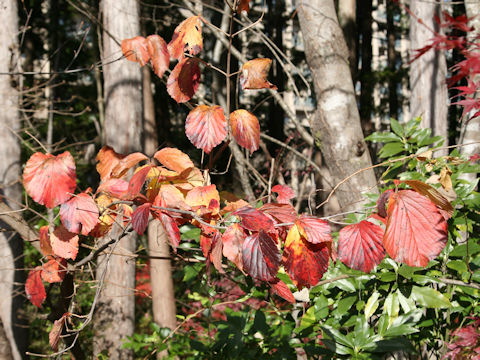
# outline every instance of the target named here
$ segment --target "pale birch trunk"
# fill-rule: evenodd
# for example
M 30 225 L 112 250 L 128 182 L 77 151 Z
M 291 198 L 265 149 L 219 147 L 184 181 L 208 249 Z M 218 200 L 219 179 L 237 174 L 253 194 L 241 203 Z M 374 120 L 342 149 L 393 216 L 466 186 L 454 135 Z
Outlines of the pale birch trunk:
M 356 0 L 338 0 L 338 19 L 343 32 L 348 49 L 349 53 L 349 65 L 352 76 L 352 79 L 356 80 L 357 66 L 357 52 L 356 9 Z
M 410 100 L 410 112 L 413 117 L 422 116 L 421 126 L 425 128 L 432 128 L 432 134 L 442 136 L 445 140 L 445 145 L 448 145 L 448 97 L 446 80 L 447 70 L 445 52 L 441 51 L 429 51 L 413 62 L 410 66 L 410 87 L 411 91 Z M 427 45 L 434 35 L 429 29 L 434 29 L 438 32 L 442 32 L 434 19 L 434 15 L 441 16 L 441 6 L 433 2 L 428 2 L 420 0 L 412 0 L 410 4 L 410 10 L 425 24 L 421 24 L 415 19 L 411 18 L 410 35 L 411 56 L 413 56 L 415 50 L 419 49 Z M 447 154 L 444 150 L 442 154 Z
M 19 132 L 20 126 L 18 92 L 13 83 L 15 77 L 5 74 L 11 71 L 18 71 L 18 41 L 17 37 L 19 32 L 16 0 L 0 0 L 0 21 L 2 25 L 0 32 L 0 72 L 4 74 L 0 75 L 0 153 L 2 158 L 0 162 L 0 201 L 5 201 L 10 208 L 15 210 L 20 208 L 22 197 L 20 177 L 21 170 L 20 163 L 21 146 L 15 132 Z M 17 312 L 23 302 L 22 285 L 24 275 L 22 270 L 16 270 L 23 268 L 23 240 L 4 223 L 0 221 L 0 229 L 5 229 L 0 234 L 0 316 L 5 335 L 9 342 L 10 354 L 15 359 L 21 359 L 26 349 L 26 338 L 25 329 L 18 326 L 20 322 Z
M 141 70 L 138 64 L 124 60 L 111 62 L 121 57 L 120 41 L 124 39 L 133 37 L 140 34 L 138 1 L 133 0 L 102 0 L 101 5 L 103 20 L 103 50 L 102 55 L 104 82 L 105 106 L 105 143 L 111 146 L 119 153 L 130 153 L 142 149 L 141 137 L 143 120 L 142 85 Z M 110 359 L 132 359 L 132 351 L 122 349 L 123 341 L 134 333 L 134 325 L 135 303 L 134 299 L 135 277 L 135 260 L 131 256 L 135 250 L 135 236 L 131 234 L 122 239 L 116 246 L 113 254 L 107 263 L 108 256 L 104 255 L 98 258 L 97 279 L 101 279 L 103 272 L 107 269 L 104 286 L 99 298 L 98 307 L 95 317 L 94 353 L 106 352 Z
M 333 178 L 334 183 L 338 183 L 357 170 L 371 166 L 371 159 L 363 135 L 351 76 L 348 63 L 348 51 L 338 22 L 333 0 L 301 0 L 296 3 L 305 46 L 305 55 L 312 74 L 317 102 L 317 110 L 311 125 L 316 143 L 321 149 L 323 156 Z M 369 169 L 358 174 L 342 184 L 336 192 L 337 197 L 342 210 L 346 210 L 359 208 L 365 202 L 362 192 L 376 192 L 376 180 L 373 170 Z

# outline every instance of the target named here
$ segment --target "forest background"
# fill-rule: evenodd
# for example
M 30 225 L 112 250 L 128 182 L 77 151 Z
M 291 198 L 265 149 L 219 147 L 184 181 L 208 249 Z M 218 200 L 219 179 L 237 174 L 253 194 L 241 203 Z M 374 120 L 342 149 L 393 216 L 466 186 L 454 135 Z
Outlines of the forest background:
M 70 358 L 247 358 L 376 357 L 433 358 L 480 355 L 477 330 L 480 269 L 478 233 L 480 199 L 476 191 L 480 132 L 476 93 L 479 69 L 476 44 L 480 23 L 480 3 L 469 1 L 312 0 L 308 1 L 147 1 L 125 0 L 82 1 L 1 1 L 0 17 L 5 28 L 0 32 L 0 124 L 1 182 L 0 285 L 4 295 L 1 300 L 0 357 L 16 359 L 49 355 Z M 209 178 L 230 202 L 235 195 L 258 207 L 273 200 L 291 203 L 296 211 L 328 219 L 337 243 L 341 227 L 369 217 L 381 192 L 400 186 L 391 179 L 429 181 L 453 204 L 452 217 L 448 222 L 448 242 L 440 256 L 423 267 L 407 266 L 388 258 L 366 273 L 332 262 L 320 282 L 303 289 L 281 269 L 278 276 L 293 293 L 294 301 L 283 293 L 275 296 L 267 285 L 249 277 L 229 263 L 211 265 L 202 248 L 199 229 L 188 224 L 180 228 L 182 242 L 174 252 L 159 220 L 152 220 L 145 235 L 123 234 L 113 246 L 106 239 L 81 238 L 77 262 L 71 261 L 61 281 L 48 282 L 44 299 L 35 307 L 31 288 L 24 289 L 28 274 L 37 274 L 34 291 L 41 280 L 38 270 L 50 261 L 39 245 L 42 226 L 52 229 L 60 223 L 59 206 L 48 210 L 30 200 L 22 189 L 23 166 L 36 151 L 57 155 L 68 150 L 75 159 L 78 188 L 97 188 L 101 180 L 95 155 L 107 144 L 120 154 L 141 152 L 152 158 L 160 148 L 179 148 L 201 169 L 209 169 Z M 181 21 L 196 15 L 202 15 L 201 83 L 187 100 L 174 99 L 169 70 L 159 77 L 155 65 L 138 66 L 121 47 L 122 40 L 157 34 L 169 42 Z M 256 152 L 243 149 L 234 141 L 225 142 L 211 153 L 202 151 L 185 133 L 185 119 L 198 104 L 219 105 L 228 113 L 242 107 L 258 118 L 261 131 Z M 255 58 L 273 59 L 265 90 L 247 90 L 241 80 L 242 65 Z

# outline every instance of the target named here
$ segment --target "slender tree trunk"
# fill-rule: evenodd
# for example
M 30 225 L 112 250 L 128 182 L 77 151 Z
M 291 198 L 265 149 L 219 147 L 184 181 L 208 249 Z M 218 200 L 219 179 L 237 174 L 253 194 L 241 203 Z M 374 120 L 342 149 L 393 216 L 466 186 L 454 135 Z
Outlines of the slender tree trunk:
M 23 302 L 21 286 L 24 280 L 23 267 L 23 240 L 4 223 L 0 221 L 0 228 L 7 230 L 0 232 L 0 319 L 3 324 L 4 333 L 9 342 L 10 352 L 14 359 L 21 359 L 26 349 L 26 338 L 25 329 L 21 327 L 17 312 Z M 0 75 L 0 152 L 1 156 L 0 167 L 0 201 L 4 201 L 14 210 L 19 209 L 22 199 L 22 194 L 20 184 L 20 175 L 21 171 L 20 162 L 21 147 L 16 134 L 20 128 L 18 91 L 13 83 L 16 78 L 6 75 Z M 17 4 L 16 0 L 0 0 L 0 20 L 2 27 L 0 34 L 0 73 L 6 73 L 13 71 L 18 71 L 18 25 Z
M 448 142 L 448 97 L 446 81 L 447 68 L 446 65 L 445 52 L 441 51 L 429 51 L 410 65 L 410 86 L 411 90 L 410 105 L 412 116 L 422 116 L 422 127 L 427 128 L 431 128 L 433 135 L 440 135 Z M 441 16 L 441 9 L 440 5 L 433 2 L 427 2 L 420 0 L 412 0 L 410 4 L 410 10 L 425 24 L 421 24 L 415 19 L 411 18 L 410 33 L 411 56 L 414 50 L 419 49 L 425 46 L 433 36 L 432 32 L 428 28 L 441 32 L 441 30 L 438 25 L 434 20 L 434 15 Z
M 348 64 L 348 50 L 340 28 L 338 22 L 333 0 L 302 0 L 297 2 L 298 15 L 305 45 L 305 55 L 312 74 L 317 102 L 317 108 L 312 125 L 313 134 L 316 142 L 322 151 L 326 163 L 333 177 L 334 182 L 338 183 L 357 170 L 370 166 L 371 162 L 368 150 L 364 140 L 351 76 Z M 371 169 L 362 172 L 342 184 L 336 192 L 341 207 L 346 210 L 357 208 L 364 202 L 362 192 L 376 192 L 376 181 L 374 173 Z
M 12 353 L 9 340 L 8 339 L 4 330 L 4 327 L 2 322 L 0 318 L 0 359 L 7 360 L 12 360 L 14 359 Z
M 103 55 L 102 62 L 109 65 L 103 66 L 105 105 L 105 143 L 113 147 L 117 152 L 128 153 L 141 150 L 142 146 L 141 139 L 143 118 L 142 87 L 141 70 L 138 64 L 124 60 L 111 62 L 121 56 L 120 43 L 122 39 L 130 38 L 140 34 L 138 1 L 133 0 L 102 0 L 101 5 L 104 32 L 103 37 Z M 135 276 L 135 260 L 130 257 L 135 251 L 135 236 L 132 234 L 123 238 L 114 249 L 115 253 L 107 263 L 108 256 L 102 256 L 98 258 L 97 279 L 101 279 L 106 267 L 105 283 L 98 302 L 98 308 L 95 319 L 94 353 L 106 352 L 111 359 L 132 359 L 132 352 L 122 348 L 123 340 L 134 333 L 134 323 L 135 305 L 134 298 Z

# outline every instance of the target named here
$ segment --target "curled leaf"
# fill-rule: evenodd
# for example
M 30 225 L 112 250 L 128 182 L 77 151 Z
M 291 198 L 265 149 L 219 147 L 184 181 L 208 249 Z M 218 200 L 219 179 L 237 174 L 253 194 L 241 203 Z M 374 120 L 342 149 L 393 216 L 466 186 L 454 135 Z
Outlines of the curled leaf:
M 136 37 L 122 40 L 121 47 L 123 55 L 130 61 L 137 62 L 142 66 L 146 65 L 150 59 L 150 54 L 148 50 L 148 46 L 147 41 L 144 37 L 140 36 Z
M 290 186 L 277 184 L 278 185 L 273 186 L 271 191 L 277 193 L 277 202 L 281 204 L 290 204 L 290 200 L 295 197 L 295 192 L 289 187 Z
M 267 80 L 268 73 L 271 66 L 272 60 L 267 58 L 257 58 L 244 63 L 241 69 L 240 82 L 242 89 L 258 89 L 269 88 L 275 90 L 278 88 L 269 82 Z
M 193 163 L 189 156 L 178 149 L 174 148 L 167 147 L 160 150 L 155 153 L 154 158 L 158 160 L 162 165 L 169 169 L 179 173 L 189 168 L 194 167 Z
M 167 45 L 165 41 L 161 36 L 157 35 L 151 35 L 147 37 L 147 48 L 150 56 L 150 60 L 154 71 L 157 76 L 161 78 L 169 66 L 170 56 L 168 50 Z
M 41 279 L 41 269 L 42 268 L 38 267 L 30 272 L 25 283 L 25 290 L 27 298 L 31 301 L 32 304 L 40 308 L 43 302 L 46 298 L 46 293 L 45 288 Z

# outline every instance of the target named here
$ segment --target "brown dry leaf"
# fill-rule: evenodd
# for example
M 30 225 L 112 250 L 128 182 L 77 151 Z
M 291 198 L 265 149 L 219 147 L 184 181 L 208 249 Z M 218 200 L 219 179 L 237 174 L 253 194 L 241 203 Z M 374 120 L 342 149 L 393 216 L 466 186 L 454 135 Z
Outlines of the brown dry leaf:
M 269 82 L 267 80 L 268 73 L 271 66 L 272 60 L 267 58 L 259 58 L 248 61 L 241 67 L 240 82 L 242 89 L 259 89 L 268 88 L 272 89 L 277 90 L 277 87 Z
M 451 177 L 452 172 L 449 168 L 448 166 L 444 166 L 441 170 L 440 172 L 440 176 L 439 181 L 442 186 L 447 192 L 453 189 Z

